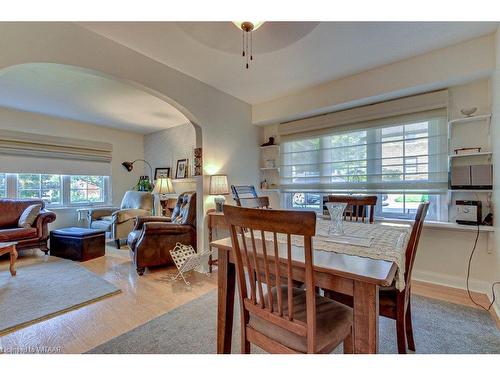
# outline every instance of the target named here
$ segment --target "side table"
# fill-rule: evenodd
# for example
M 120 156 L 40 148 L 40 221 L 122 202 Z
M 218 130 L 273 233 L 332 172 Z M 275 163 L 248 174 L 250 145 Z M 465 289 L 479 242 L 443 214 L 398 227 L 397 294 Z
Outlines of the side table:
M 16 248 L 17 242 L 0 242 L 0 256 L 9 253 L 10 255 L 10 272 L 12 276 L 16 275 L 15 263 L 18 256 L 18 254 Z
M 225 220 L 223 212 L 216 212 L 215 209 L 210 209 L 207 211 L 208 223 L 208 230 L 209 244 L 214 240 L 219 239 L 214 237 L 214 230 L 215 232 L 217 238 L 219 229 L 220 230 L 225 230 L 230 231 Z M 212 273 L 212 265 L 217 264 L 217 260 L 213 260 L 211 254 L 208 261 L 209 269 L 209 273 Z

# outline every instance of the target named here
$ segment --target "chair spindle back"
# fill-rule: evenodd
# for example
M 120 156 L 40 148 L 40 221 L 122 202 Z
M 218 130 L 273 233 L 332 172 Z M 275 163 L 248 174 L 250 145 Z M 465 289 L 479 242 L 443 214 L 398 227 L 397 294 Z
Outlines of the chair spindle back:
M 375 208 L 377 201 L 377 196 L 367 196 L 345 195 L 327 195 L 327 201 L 329 202 L 348 203 L 343 215 L 345 221 L 349 215 L 349 218 L 352 222 L 354 217 L 356 222 L 360 219 L 364 223 L 366 218 L 368 214 L 368 207 L 369 209 L 369 224 L 374 223 L 374 214 Z
M 226 221 L 230 228 L 233 251 L 236 266 L 241 308 L 243 315 L 253 314 L 274 324 L 307 338 L 308 352 L 315 352 L 316 313 L 313 262 L 312 238 L 315 234 L 316 222 L 316 213 L 308 212 L 276 210 L 266 210 L 225 205 L 224 214 Z M 307 323 L 294 319 L 293 270 L 296 265 L 292 260 L 292 236 L 303 236 L 303 242 L 307 315 Z M 272 288 L 276 288 L 276 302 L 273 297 Z M 268 292 L 265 296 L 263 284 L 267 285 Z M 245 269 L 250 279 L 247 285 L 245 274 Z M 287 293 L 284 297 L 285 286 Z

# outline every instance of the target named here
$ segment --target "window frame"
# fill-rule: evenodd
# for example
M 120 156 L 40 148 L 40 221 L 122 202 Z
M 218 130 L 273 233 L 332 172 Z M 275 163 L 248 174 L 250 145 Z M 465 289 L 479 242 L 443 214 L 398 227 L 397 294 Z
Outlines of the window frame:
M 104 198 L 103 202 L 97 202 L 93 203 L 89 202 L 81 203 L 71 203 L 70 198 L 70 191 L 71 187 L 70 185 L 71 175 L 61 175 L 61 203 L 54 204 L 46 203 L 46 207 L 51 208 L 70 208 L 91 207 L 106 206 L 111 203 L 111 176 L 104 176 L 103 191 Z M 18 199 L 18 174 L 33 174 L 42 175 L 47 174 L 58 175 L 51 173 L 45 173 L 22 172 L 18 173 L 1 173 L 6 175 L 6 194 L 5 198 Z
M 110 197 L 109 190 L 109 176 L 100 176 L 104 177 L 103 184 L 103 194 L 104 198 L 102 202 L 84 202 L 86 203 L 79 202 L 71 203 L 71 177 L 76 176 L 90 176 L 88 175 L 64 175 L 65 181 L 64 183 L 66 187 L 65 191 L 66 197 L 66 202 L 67 202 L 66 206 L 71 207 L 76 206 L 74 207 L 99 206 L 109 204 Z
M 448 175 L 448 145 L 443 143 L 443 137 L 447 137 L 446 117 L 441 114 L 429 113 L 429 116 L 406 119 L 391 118 L 386 124 L 383 118 L 374 125 L 360 126 L 349 128 L 332 128 L 316 133 L 312 132 L 310 136 L 283 138 L 280 150 L 280 157 L 283 174 L 281 178 L 282 203 L 285 208 L 324 211 L 308 207 L 293 207 L 293 193 L 309 193 L 318 194 L 323 197 L 329 194 L 373 194 L 379 197 L 375 210 L 375 217 L 391 219 L 412 219 L 414 215 L 403 208 L 401 212 L 383 212 L 383 195 L 401 195 L 405 201 L 407 195 L 428 194 L 432 210 L 429 220 L 448 221 L 449 201 L 447 197 L 447 186 L 437 187 L 445 184 L 443 174 Z M 357 175 L 347 168 L 346 175 L 340 174 L 336 177 L 330 170 L 338 161 L 329 154 L 333 148 L 358 147 L 365 147 L 365 159 L 355 161 L 364 166 L 366 178 L 366 182 L 353 182 L 352 177 Z M 316 170 L 312 163 L 322 168 L 317 184 L 302 179 L 302 175 L 307 176 L 308 164 L 294 163 L 295 153 L 308 151 L 294 151 L 295 147 L 294 142 L 306 141 L 310 139 L 319 139 L 320 145 L 318 149 L 310 149 L 316 156 L 311 155 L 310 170 Z M 333 136 L 345 134 L 354 137 L 362 131 L 366 132 L 364 142 L 355 141 L 352 145 L 342 143 L 329 147 L 329 140 Z M 386 144 L 392 144 L 397 148 L 383 152 Z M 344 163 L 350 167 L 352 161 L 350 157 L 343 157 Z M 390 168 L 400 170 L 399 174 L 392 174 Z M 394 183 L 391 187 L 391 176 L 395 177 Z M 425 139 L 425 146 L 418 145 Z M 436 171 L 442 175 L 433 175 Z M 436 182 L 436 188 L 432 188 Z

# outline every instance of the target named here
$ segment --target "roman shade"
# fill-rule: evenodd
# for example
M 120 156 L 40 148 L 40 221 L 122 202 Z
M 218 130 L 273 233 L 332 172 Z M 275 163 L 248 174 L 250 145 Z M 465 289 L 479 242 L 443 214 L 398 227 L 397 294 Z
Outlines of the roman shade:
M 67 174 L 110 175 L 111 170 L 110 165 L 112 158 L 112 145 L 108 143 L 30 133 L 5 130 L 0 130 L 0 171 L 8 173 L 42 173 Z
M 331 128 L 337 128 L 341 127 L 345 130 L 354 129 L 368 126 L 377 126 L 377 120 L 406 115 L 411 119 L 412 116 L 421 112 L 430 111 L 437 109 L 448 108 L 449 97 L 448 90 L 441 90 L 433 92 L 407 97 L 374 104 L 303 119 L 279 124 L 278 131 L 281 139 L 303 138 L 302 133 L 307 133 L 307 135 L 320 134 L 324 132 L 328 133 Z
M 328 128 L 326 119 L 316 122 L 316 126 L 308 131 L 290 133 L 281 137 L 281 150 L 280 187 L 282 191 L 339 192 L 369 192 L 373 193 L 406 192 L 444 193 L 448 186 L 448 170 L 447 113 L 446 106 L 438 109 L 433 109 L 382 118 L 378 116 L 383 112 L 378 110 L 377 118 L 358 122 L 330 117 L 335 125 Z M 358 119 L 367 117 L 353 116 Z M 436 102 L 432 107 L 440 103 Z

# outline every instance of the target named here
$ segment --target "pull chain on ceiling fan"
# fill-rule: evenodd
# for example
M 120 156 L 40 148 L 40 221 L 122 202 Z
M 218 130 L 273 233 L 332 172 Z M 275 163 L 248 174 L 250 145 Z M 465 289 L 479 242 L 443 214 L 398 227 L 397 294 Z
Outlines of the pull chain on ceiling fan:
M 245 59 L 245 66 L 247 70 L 249 67 L 249 62 L 253 60 L 253 31 L 255 31 L 265 22 L 261 21 L 234 21 L 233 24 L 242 30 L 242 55 Z

